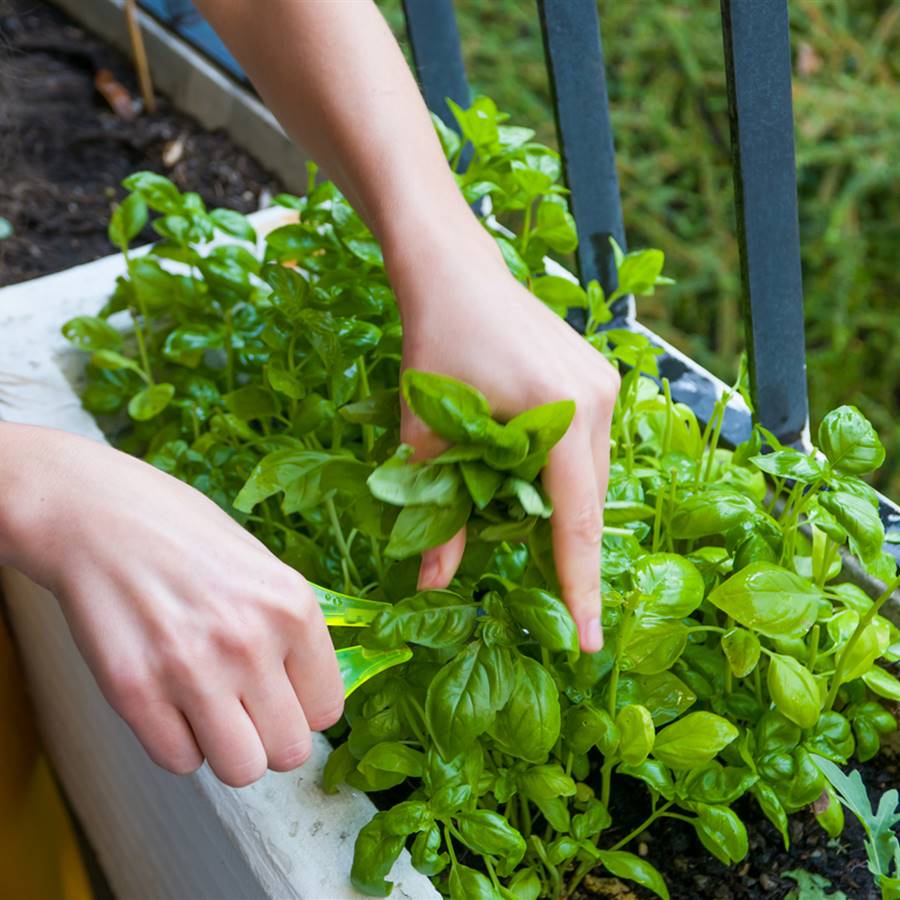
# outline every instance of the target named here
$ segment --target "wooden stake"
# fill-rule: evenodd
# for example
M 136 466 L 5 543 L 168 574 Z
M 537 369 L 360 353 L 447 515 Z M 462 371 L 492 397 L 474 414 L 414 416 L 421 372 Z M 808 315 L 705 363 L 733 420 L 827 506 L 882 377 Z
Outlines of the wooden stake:
M 134 61 L 138 76 L 139 84 L 146 111 L 152 114 L 156 112 L 156 106 L 150 70 L 137 16 L 136 0 L 125 0 L 125 12 Z

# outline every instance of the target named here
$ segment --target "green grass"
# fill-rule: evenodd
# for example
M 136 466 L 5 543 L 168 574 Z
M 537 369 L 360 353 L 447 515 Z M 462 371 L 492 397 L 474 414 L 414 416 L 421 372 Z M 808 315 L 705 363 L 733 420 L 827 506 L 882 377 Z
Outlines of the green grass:
M 888 460 L 877 484 L 896 498 L 900 497 L 900 366 L 900 274 L 900 3 L 881 0 L 790 0 L 794 62 L 794 107 L 806 307 L 810 395 L 814 422 L 839 403 L 857 403 L 873 421 L 888 445 Z M 716 373 L 731 378 L 743 343 L 739 314 L 740 286 L 734 220 L 719 4 L 716 0 L 648 0 L 640 6 L 599 0 L 628 244 L 659 247 L 667 253 L 667 272 L 679 282 L 640 307 L 641 318 Z M 555 142 L 536 6 L 533 0 L 456 0 L 466 66 L 475 91 L 491 95 L 516 123 L 534 127 L 543 142 Z M 403 33 L 400 0 L 381 0 L 381 6 L 398 34 Z

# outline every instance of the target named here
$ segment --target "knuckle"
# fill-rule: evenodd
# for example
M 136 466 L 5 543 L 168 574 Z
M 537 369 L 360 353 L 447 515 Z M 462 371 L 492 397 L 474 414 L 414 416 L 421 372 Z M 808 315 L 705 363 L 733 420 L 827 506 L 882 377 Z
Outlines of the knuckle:
M 599 507 L 591 503 L 583 505 L 571 515 L 566 517 L 561 524 L 565 532 L 581 543 L 593 547 L 599 547 L 602 537 L 602 519 Z
M 148 705 L 155 695 L 154 684 L 144 673 L 133 667 L 125 665 L 115 668 L 106 674 L 106 684 L 104 692 L 112 706 L 118 711 L 127 717 L 130 713 L 137 712 Z
M 268 764 L 273 771 L 284 772 L 290 771 L 299 767 L 306 763 L 312 755 L 312 743 L 309 736 L 288 745 L 269 755 Z

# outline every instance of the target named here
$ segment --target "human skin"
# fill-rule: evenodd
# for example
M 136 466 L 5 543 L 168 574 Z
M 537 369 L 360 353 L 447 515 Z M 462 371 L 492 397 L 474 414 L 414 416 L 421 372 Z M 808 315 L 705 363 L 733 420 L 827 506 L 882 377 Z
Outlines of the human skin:
M 97 443 L 52 430 L 0 423 L 0 562 L 16 566 L 55 594 L 101 690 L 158 764 L 178 774 L 193 771 L 206 758 L 220 779 L 237 787 L 258 779 L 267 769 L 288 770 L 304 762 L 311 750 L 310 731 L 331 726 L 341 715 L 343 693 L 333 648 L 322 616 L 307 583 L 200 493 L 140 461 Z M 510 276 L 496 246 L 463 200 L 441 151 L 421 96 L 392 35 L 371 0 L 267 0 L 264 9 L 254 0 L 201 0 L 197 4 L 229 45 L 287 131 L 334 179 L 380 240 L 404 325 L 403 365 L 454 376 L 479 387 L 501 418 L 552 400 L 575 399 L 577 412 L 565 437 L 552 451 L 542 479 L 553 504 L 553 551 L 562 593 L 578 627 L 582 650 L 600 650 L 600 541 L 609 463 L 609 429 L 619 375 L 591 346 Z M 465 531 L 422 556 L 420 588 L 444 587 L 450 582 L 465 549 Z M 422 458 L 441 451 L 441 441 L 405 408 L 400 432 Z

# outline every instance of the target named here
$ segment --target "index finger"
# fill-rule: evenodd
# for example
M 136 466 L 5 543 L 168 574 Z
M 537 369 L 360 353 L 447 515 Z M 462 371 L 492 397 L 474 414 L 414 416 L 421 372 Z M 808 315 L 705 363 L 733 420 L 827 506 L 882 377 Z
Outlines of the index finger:
M 553 503 L 554 510 L 551 520 L 554 558 L 563 598 L 575 621 L 578 630 L 581 649 L 586 652 L 596 652 L 602 648 L 603 642 L 601 623 L 600 564 L 602 529 L 602 511 L 591 437 L 584 424 L 575 421 L 566 435 L 552 451 L 543 476 L 543 483 Z

